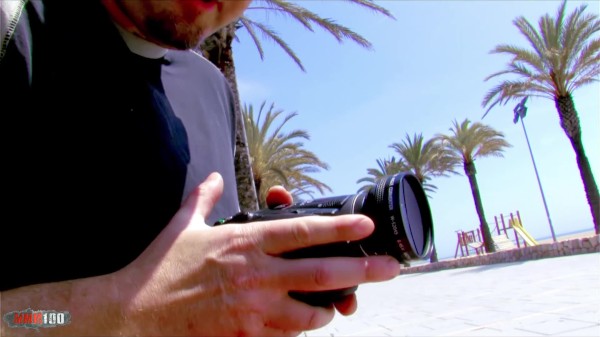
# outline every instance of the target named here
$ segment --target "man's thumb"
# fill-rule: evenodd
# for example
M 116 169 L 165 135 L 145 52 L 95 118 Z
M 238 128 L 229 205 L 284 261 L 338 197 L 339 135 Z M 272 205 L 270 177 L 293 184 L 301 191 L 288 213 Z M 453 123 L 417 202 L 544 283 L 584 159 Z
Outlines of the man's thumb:
M 183 203 L 181 208 L 176 217 L 184 217 L 188 218 L 188 221 L 195 223 L 198 221 L 204 223 L 205 219 L 209 216 L 214 206 L 221 197 L 223 190 L 223 180 L 220 174 L 216 172 L 213 172 L 197 187 L 191 191 Z

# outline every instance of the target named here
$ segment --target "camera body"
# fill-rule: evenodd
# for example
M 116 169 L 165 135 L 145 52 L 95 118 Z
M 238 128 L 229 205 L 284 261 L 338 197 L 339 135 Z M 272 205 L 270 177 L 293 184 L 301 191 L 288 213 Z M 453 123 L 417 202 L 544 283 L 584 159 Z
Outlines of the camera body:
M 431 252 L 433 244 L 433 227 L 430 209 L 424 190 L 416 177 L 406 172 L 382 177 L 368 190 L 357 194 L 316 199 L 271 209 L 263 209 L 253 212 L 242 212 L 218 221 L 215 225 L 284 219 L 315 215 L 330 216 L 346 214 L 363 214 L 372 219 L 375 225 L 375 231 L 366 238 L 352 242 L 339 242 L 303 248 L 282 254 L 286 258 L 349 257 L 359 257 L 379 255 L 390 255 L 400 262 L 426 258 Z M 355 291 L 357 287 L 316 292 L 291 292 L 290 296 L 312 305 L 327 306 L 334 302 Z

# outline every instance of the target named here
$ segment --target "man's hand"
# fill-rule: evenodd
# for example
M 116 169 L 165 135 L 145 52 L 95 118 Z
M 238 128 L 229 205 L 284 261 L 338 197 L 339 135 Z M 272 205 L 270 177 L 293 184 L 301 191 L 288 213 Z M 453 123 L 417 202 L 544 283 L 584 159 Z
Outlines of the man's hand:
M 290 298 L 288 291 L 319 291 L 350 287 L 361 283 L 389 280 L 399 273 L 399 264 L 390 257 L 295 259 L 285 259 L 278 257 L 282 253 L 313 245 L 364 238 L 372 232 L 374 225 L 367 217 L 356 215 L 329 217 L 315 216 L 255 223 L 209 227 L 203 222 L 221 194 L 223 181 L 218 174 L 213 174 L 190 196 L 168 226 L 138 259 L 115 275 L 123 305 L 123 315 L 136 325 L 132 333 L 142 335 L 260 335 L 296 335 L 305 330 L 316 329 L 330 322 L 334 315 L 334 308 L 314 307 Z M 356 299 L 352 296 L 335 306 L 343 313 L 350 313 L 356 307 Z
M 283 253 L 309 246 L 347 240 L 358 240 L 369 235 L 374 229 L 373 222 L 363 215 L 313 216 L 273 221 L 211 227 L 205 225 L 205 219 L 221 195 L 223 182 L 219 174 L 213 174 L 194 191 L 168 225 L 142 254 L 128 266 L 115 273 L 89 278 L 29 286 L 1 292 L 0 311 L 1 315 L 26 308 L 47 309 L 71 312 L 71 323 L 61 327 L 44 329 L 44 335 L 70 336 L 126 335 L 205 336 L 271 336 L 298 335 L 301 331 L 319 328 L 331 321 L 335 313 L 334 307 L 315 307 L 293 299 L 287 294 L 291 291 L 321 291 L 351 287 L 362 283 L 388 280 L 399 274 L 399 265 L 393 258 L 384 256 L 357 258 L 336 257 L 332 258 L 286 259 L 278 257 Z M 37 335 L 40 331 L 22 328 L 11 328 L 2 320 L 0 335 Z M 357 304 L 353 295 L 334 305 L 343 314 L 352 313 Z
M 272 187 L 267 191 L 266 202 L 268 207 L 272 209 L 278 206 L 285 205 L 291 205 L 293 202 L 293 198 L 291 194 L 282 186 L 277 185 Z M 347 316 L 352 314 L 356 311 L 357 307 L 357 303 L 355 294 L 353 293 L 349 295 L 346 295 L 343 299 L 338 302 L 334 303 L 335 308 L 342 314 Z

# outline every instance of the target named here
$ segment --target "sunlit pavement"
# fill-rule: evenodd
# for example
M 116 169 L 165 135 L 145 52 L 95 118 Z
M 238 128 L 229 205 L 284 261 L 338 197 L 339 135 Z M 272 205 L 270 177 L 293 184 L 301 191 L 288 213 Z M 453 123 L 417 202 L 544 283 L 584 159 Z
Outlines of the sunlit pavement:
M 306 332 L 306 336 L 552 336 L 600 336 L 600 252 L 564 257 L 457 269 L 426 273 L 402 275 L 391 281 L 360 286 L 357 292 L 359 307 L 355 315 L 344 317 L 338 314 L 330 324 L 320 329 Z

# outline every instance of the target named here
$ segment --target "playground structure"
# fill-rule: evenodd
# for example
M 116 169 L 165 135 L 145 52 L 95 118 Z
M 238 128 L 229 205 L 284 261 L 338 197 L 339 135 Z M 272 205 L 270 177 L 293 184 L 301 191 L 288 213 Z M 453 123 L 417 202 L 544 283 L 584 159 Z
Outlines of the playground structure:
M 456 231 L 457 235 L 457 245 L 455 253 L 455 259 L 458 255 L 458 251 L 460 248 L 461 257 L 468 256 L 473 253 L 477 255 L 484 253 L 485 247 L 484 249 L 481 233 L 479 228 L 475 229 L 477 230 L 465 231 L 460 230 Z
M 495 228 L 495 233 L 492 231 L 492 237 L 496 250 L 500 251 L 530 246 L 534 246 L 538 244 L 536 240 L 526 231 L 522 224 L 520 213 L 516 210 L 516 214 L 511 213 L 506 217 L 507 221 L 505 221 L 505 215 L 494 216 Z M 485 250 L 482 233 L 478 227 L 477 229 L 468 231 L 461 230 L 457 231 L 457 244 L 455 254 L 456 259 L 460 250 L 461 257 L 484 254 Z M 512 233 L 514 238 L 510 238 Z

